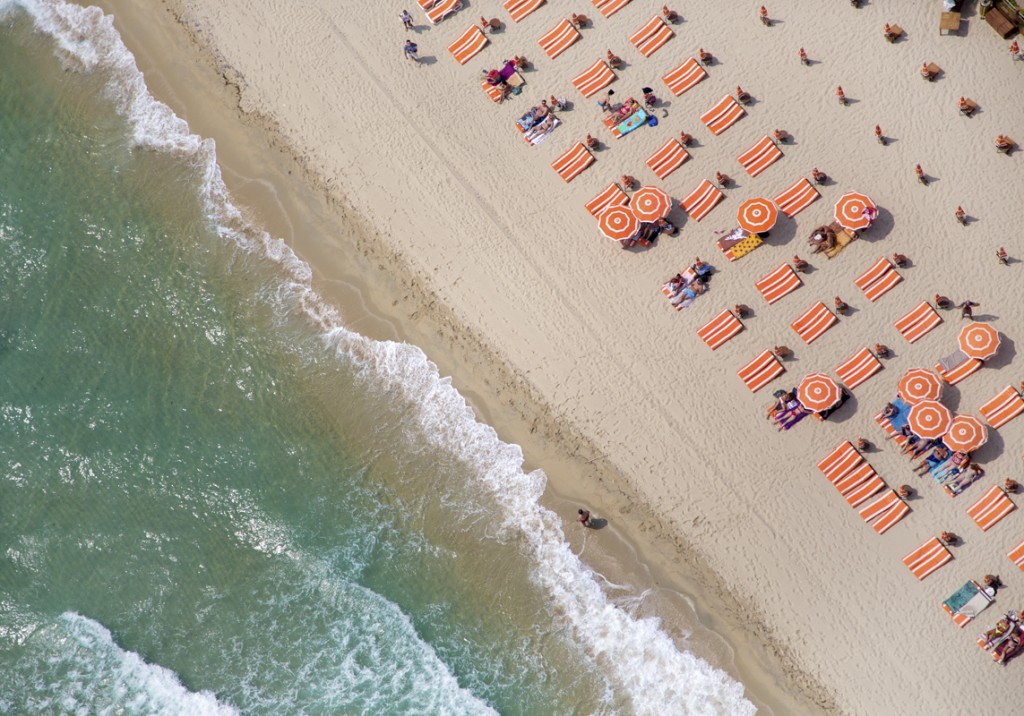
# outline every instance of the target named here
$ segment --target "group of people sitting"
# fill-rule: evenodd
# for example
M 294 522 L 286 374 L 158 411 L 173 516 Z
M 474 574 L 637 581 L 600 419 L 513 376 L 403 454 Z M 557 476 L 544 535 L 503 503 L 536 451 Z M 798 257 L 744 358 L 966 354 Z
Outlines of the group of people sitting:
M 685 271 L 677 274 L 669 280 L 667 286 L 670 303 L 678 309 L 686 307 L 707 290 L 707 285 L 711 275 L 711 266 L 698 259 Z
M 540 104 L 533 107 L 516 121 L 524 133 L 527 140 L 531 141 L 537 137 L 549 131 L 554 127 L 555 115 L 547 100 L 541 99 Z
M 1022 619 L 1024 619 L 1024 612 L 1009 611 L 996 625 L 979 636 L 979 642 L 985 650 L 991 652 L 995 661 L 1000 664 L 1004 664 L 1019 652 L 1024 641 L 1024 631 L 1022 631 Z
M 766 419 L 774 420 L 780 431 L 787 430 L 811 413 L 802 404 L 797 397 L 795 389 L 791 390 L 780 390 L 775 392 L 774 396 L 777 400 L 768 409 Z
M 642 222 L 636 235 L 627 239 L 620 240 L 620 243 L 624 249 L 630 249 L 638 243 L 645 247 L 650 246 L 662 234 L 670 235 L 675 234 L 677 230 L 675 226 L 665 218 L 661 218 L 653 222 Z
M 822 225 L 815 229 L 808 240 L 808 243 L 813 249 L 812 253 L 818 253 L 832 249 L 837 245 L 838 238 L 836 232 L 829 226 Z

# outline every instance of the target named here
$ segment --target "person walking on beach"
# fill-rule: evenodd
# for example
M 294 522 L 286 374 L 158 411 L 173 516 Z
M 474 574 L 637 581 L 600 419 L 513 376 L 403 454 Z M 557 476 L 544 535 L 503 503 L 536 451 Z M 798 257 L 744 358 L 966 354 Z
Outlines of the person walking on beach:
M 1007 252 L 1004 247 L 999 247 L 997 253 L 997 257 L 1000 264 L 1005 265 L 1009 265 L 1009 257 Z
M 880 125 L 876 125 L 874 129 L 874 134 L 878 142 L 884 146 L 888 143 L 881 129 Z
M 403 10 L 400 16 L 401 19 L 405 28 L 405 29 L 412 30 L 414 29 L 413 18 L 407 10 Z
M 591 527 L 591 513 L 587 510 L 579 507 L 578 512 L 578 522 L 584 527 Z
M 968 319 L 973 321 L 973 308 L 981 305 L 970 300 L 965 300 L 958 306 L 961 310 L 961 319 Z
M 411 40 L 407 39 L 407 40 L 404 46 L 404 51 L 405 57 L 419 63 L 418 52 L 418 46 Z
M 927 187 L 928 181 L 920 164 L 915 165 L 915 173 L 919 182 Z
M 960 224 L 965 225 L 967 224 L 966 214 L 962 207 L 958 206 L 955 213 L 955 217 Z

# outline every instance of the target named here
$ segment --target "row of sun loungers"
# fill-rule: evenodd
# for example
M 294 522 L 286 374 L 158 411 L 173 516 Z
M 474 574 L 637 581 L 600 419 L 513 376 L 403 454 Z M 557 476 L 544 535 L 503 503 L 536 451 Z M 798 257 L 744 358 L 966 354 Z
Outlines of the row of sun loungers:
M 859 508 L 860 517 L 879 534 L 883 534 L 910 512 L 909 506 L 892 490 L 887 488 L 883 480 L 849 441 L 843 441 L 816 466 L 852 507 Z M 876 500 L 868 501 L 877 495 Z

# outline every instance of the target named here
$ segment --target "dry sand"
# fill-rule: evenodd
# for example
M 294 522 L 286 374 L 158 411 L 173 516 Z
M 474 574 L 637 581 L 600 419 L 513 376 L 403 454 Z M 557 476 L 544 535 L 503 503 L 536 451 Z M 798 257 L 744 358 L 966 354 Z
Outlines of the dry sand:
M 474 390 L 485 419 L 510 407 L 532 410 L 527 393 L 543 397 L 534 427 L 597 449 L 625 485 L 594 485 L 597 511 L 627 529 L 643 554 L 673 539 L 690 544 L 732 591 L 728 604 L 747 604 L 789 662 L 831 693 L 839 710 L 851 713 L 953 714 L 972 708 L 1014 710 L 1021 663 L 999 668 L 974 645 L 974 635 L 1008 608 L 1019 609 L 1024 578 L 1004 555 L 1024 534 L 1018 512 L 983 534 L 964 511 L 990 485 L 1019 474 L 1021 419 L 997 431 L 976 455 L 988 475 L 956 500 L 912 474 L 872 420 L 904 372 L 954 350 L 960 319 L 953 315 L 920 342 L 907 345 L 891 325 L 894 319 L 934 293 L 975 301 L 1004 336 L 1001 352 L 982 371 L 946 392 L 945 404 L 968 413 L 1022 374 L 1014 369 L 1015 339 L 1022 334 L 1020 263 L 998 266 L 994 250 L 1024 255 L 1017 233 L 1023 154 L 996 155 L 991 140 L 1000 132 L 1024 141 L 1024 62 L 1011 62 L 1005 43 L 979 17 L 967 12 L 960 37 L 938 36 L 939 2 L 897 6 L 832 4 L 826 14 L 794 0 L 770 4 L 774 27 L 759 24 L 754 3 L 715 4 L 714 11 L 677 5 L 684 18 L 667 46 L 645 59 L 626 40 L 657 8 L 637 0 L 609 20 L 594 12 L 580 42 L 552 62 L 535 42 L 562 14 L 553 1 L 516 26 L 496 1 L 476 2 L 431 28 L 413 3 L 417 32 L 402 31 L 396 2 L 376 10 L 361 4 L 182 0 L 181 20 L 238 89 L 239 108 L 269 125 L 330 188 L 380 233 L 384 248 L 359 247 L 368 255 L 394 254 L 413 274 L 396 283 L 415 302 L 421 289 L 453 313 L 433 341 L 425 336 L 443 313 L 423 310 L 403 330 Z M 624 172 L 680 197 L 718 169 L 738 180 L 723 203 L 700 224 L 679 218 L 683 231 L 645 252 L 629 254 L 601 237 L 582 204 Z M 762 417 L 772 389 L 794 385 L 806 372 L 830 372 L 858 347 L 878 342 L 895 350 L 884 371 L 857 389 L 853 400 L 825 424 L 810 420 L 780 435 Z M 882 447 L 866 457 L 891 486 L 907 482 L 919 490 L 911 515 L 882 537 L 863 524 L 813 466 L 839 441 L 864 436 Z M 883 211 L 874 229 L 833 261 L 814 258 L 803 288 L 769 307 L 752 287 L 758 277 L 804 249 L 809 229 L 831 219 L 833 201 L 847 189 L 868 193 Z M 714 230 L 732 227 L 741 200 L 780 192 L 814 165 L 832 177 L 819 200 L 793 221 L 783 219 L 765 246 L 732 265 L 713 247 Z M 597 107 L 574 91 L 569 79 L 611 48 L 628 63 L 613 86 L 623 98 L 650 84 L 665 100 L 659 124 L 615 141 L 601 125 Z M 1000 573 L 1007 586 L 979 623 L 957 630 L 939 606 L 965 579 Z M 718 268 L 709 292 L 683 313 L 671 310 L 657 288 L 697 254 Z M 479 90 L 479 73 L 518 52 L 534 62 L 524 95 L 497 107 Z M 560 128 L 538 147 L 528 148 L 511 125 L 515 117 L 551 93 L 574 101 Z M 951 563 L 921 583 L 900 562 L 902 555 L 944 529 L 965 537 Z M 912 258 L 903 283 L 873 305 L 863 298 L 851 280 L 879 257 L 897 251 Z M 855 309 L 813 345 L 803 346 L 788 324 L 810 304 L 839 294 Z M 753 397 L 735 371 L 762 349 L 783 342 L 795 350 L 784 377 Z M 794 135 L 783 159 L 755 179 L 746 178 L 734 157 L 776 126 Z M 698 115 L 739 83 L 757 99 L 745 118 L 717 138 L 700 125 Z M 709 78 L 681 98 L 670 97 L 658 78 L 700 46 L 717 56 Z M 642 164 L 651 151 L 683 128 L 698 138 L 691 160 L 662 184 Z M 713 314 L 738 302 L 755 308 L 742 333 L 713 354 L 694 334 Z M 483 13 L 508 23 L 479 56 L 460 67 L 444 48 Z M 589 131 L 607 144 L 592 167 L 567 186 L 547 165 Z M 504 384 L 475 380 L 459 357 L 491 349 L 509 370 Z M 333 275 L 326 247 L 305 246 L 299 253 L 313 262 L 323 283 Z M 405 36 L 414 36 L 426 61 L 418 67 L 401 56 Z M 892 46 L 880 36 L 883 22 L 900 22 L 908 37 Z M 955 101 L 965 93 L 982 107 L 972 120 L 958 116 Z M 939 64 L 945 73 L 933 84 L 917 76 L 922 60 Z M 958 203 L 974 218 L 967 228 L 952 219 Z M 892 142 L 883 148 L 871 136 L 877 122 Z M 925 188 L 912 175 L 918 162 L 932 179 Z M 834 98 L 837 83 L 853 101 L 844 108 Z M 808 68 L 797 63 L 800 46 L 815 62 Z M 643 504 L 629 509 L 620 495 L 638 495 Z M 458 326 L 486 343 L 469 347 Z M 583 451 L 577 471 L 596 453 Z

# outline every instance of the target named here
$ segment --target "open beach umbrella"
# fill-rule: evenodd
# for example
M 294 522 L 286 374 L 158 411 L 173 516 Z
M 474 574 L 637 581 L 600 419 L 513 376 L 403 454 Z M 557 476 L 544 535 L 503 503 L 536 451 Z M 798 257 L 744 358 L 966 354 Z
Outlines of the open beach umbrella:
M 628 206 L 616 206 L 605 209 L 598 217 L 598 227 L 605 237 L 615 241 L 619 241 L 632 238 L 640 230 L 640 221 Z
M 866 228 L 872 223 L 863 213 L 864 207 L 876 208 L 874 203 L 866 195 L 855 192 L 850 192 L 843 195 L 836 203 L 834 215 L 836 221 L 846 229 L 855 230 Z
M 797 396 L 799 401 L 805 408 L 814 412 L 822 412 L 838 404 L 841 398 L 841 390 L 839 385 L 829 376 L 819 373 L 814 373 L 806 376 L 797 387 Z
M 987 429 L 980 420 L 970 415 L 958 415 L 953 420 L 947 432 L 943 437 L 943 442 L 952 450 L 970 452 L 984 445 L 987 440 Z
M 923 439 L 936 439 L 946 435 L 953 421 L 951 411 L 940 403 L 934 400 L 922 400 L 911 407 L 908 417 L 908 424 L 913 433 Z
M 778 216 L 778 209 L 773 202 L 765 198 L 758 197 L 747 200 L 740 205 L 737 214 L 737 220 L 741 228 L 752 233 L 763 233 L 769 231 L 775 226 Z
M 1000 344 L 1000 338 L 996 329 L 989 324 L 982 322 L 973 322 L 961 330 L 958 340 L 960 348 L 969 357 L 981 360 L 985 360 L 995 355 Z
M 644 186 L 637 190 L 633 195 L 629 205 L 636 216 L 640 221 L 653 222 L 668 215 L 672 208 L 672 200 L 664 190 L 654 186 Z
M 912 368 L 905 373 L 898 383 L 898 393 L 905 402 L 912 406 L 924 400 L 934 401 L 941 397 L 943 386 L 942 380 L 932 371 L 921 368 Z

